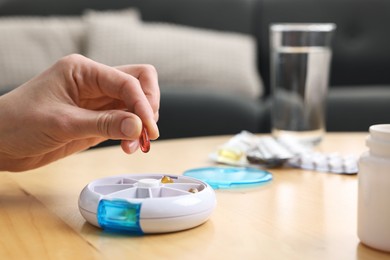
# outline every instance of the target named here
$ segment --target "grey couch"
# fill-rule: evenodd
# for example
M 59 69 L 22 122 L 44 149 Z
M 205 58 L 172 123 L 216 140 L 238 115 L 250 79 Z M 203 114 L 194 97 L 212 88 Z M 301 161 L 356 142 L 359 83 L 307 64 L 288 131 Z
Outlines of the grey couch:
M 120 9 L 128 7 L 135 7 L 139 9 L 145 21 L 160 21 L 203 28 L 236 32 L 253 35 L 257 40 L 258 70 L 264 82 L 265 92 L 261 98 L 254 100 L 242 98 L 232 95 L 223 95 L 186 91 L 162 91 L 159 125 L 162 139 L 171 138 L 224 134 L 235 134 L 242 130 L 246 130 L 257 133 L 266 133 L 270 131 L 270 112 L 272 108 L 269 83 L 269 50 L 268 27 L 270 23 L 281 22 L 333 22 L 338 25 L 333 44 L 333 57 L 327 108 L 327 131 L 366 131 L 371 124 L 390 123 L 390 35 L 386 27 L 390 22 L 390 2 L 386 0 L 117 0 L 113 1 L 101 0 L 63 0 L 59 1 L 41 0 L 0 0 L 0 16 L 29 15 L 79 15 L 86 9 Z

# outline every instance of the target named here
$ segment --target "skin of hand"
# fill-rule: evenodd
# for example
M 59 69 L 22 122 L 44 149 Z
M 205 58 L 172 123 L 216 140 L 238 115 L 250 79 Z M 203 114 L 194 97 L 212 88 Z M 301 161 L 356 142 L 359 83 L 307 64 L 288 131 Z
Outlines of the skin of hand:
M 0 170 L 7 171 L 23 171 L 37 168 L 72 154 L 86 149 L 108 139 L 121 140 L 121 146 L 124 152 L 130 154 L 136 151 L 139 146 L 139 137 L 144 124 L 151 140 L 157 139 L 159 135 L 157 124 L 160 99 L 157 73 L 154 67 L 150 65 L 129 65 L 117 67 L 111 67 L 98 63 L 78 54 L 72 54 L 59 60 L 50 68 L 14 90 L 0 97 Z

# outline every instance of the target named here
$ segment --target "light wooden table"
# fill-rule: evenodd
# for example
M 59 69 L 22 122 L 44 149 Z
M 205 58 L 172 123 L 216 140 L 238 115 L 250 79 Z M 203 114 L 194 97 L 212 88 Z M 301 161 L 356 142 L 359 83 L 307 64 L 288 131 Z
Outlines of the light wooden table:
M 79 194 L 83 187 L 92 180 L 105 176 L 129 173 L 162 173 L 179 174 L 190 168 L 212 165 L 207 156 L 231 136 L 213 137 L 159 141 L 152 143 L 151 151 L 147 154 L 139 152 L 130 156 L 124 154 L 118 146 L 86 151 L 69 157 L 42 168 L 23 173 L 0 173 L 0 259 L 301 259 L 389 259 L 390 255 L 373 250 L 359 243 L 356 233 L 357 181 L 356 176 L 346 176 L 294 169 L 278 169 L 270 170 L 274 178 L 272 182 L 258 188 L 231 190 L 216 190 L 217 206 L 209 221 L 198 227 L 185 231 L 167 234 L 138 236 L 129 236 L 107 233 L 86 223 L 79 212 L 77 203 Z M 343 134 L 328 134 L 319 148 L 321 151 L 360 154 L 365 150 L 365 133 L 345 133 Z

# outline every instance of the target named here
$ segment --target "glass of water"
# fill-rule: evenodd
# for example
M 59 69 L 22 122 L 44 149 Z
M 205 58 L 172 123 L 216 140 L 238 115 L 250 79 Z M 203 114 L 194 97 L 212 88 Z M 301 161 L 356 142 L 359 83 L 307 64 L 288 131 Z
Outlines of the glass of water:
M 270 29 L 271 63 L 271 90 L 273 101 L 271 116 L 272 128 L 272 133 L 275 137 L 290 136 L 298 139 L 306 143 L 316 144 L 321 141 L 326 128 L 325 123 L 325 119 L 326 99 L 328 86 L 330 66 L 332 53 L 331 48 L 331 42 L 336 25 L 331 23 L 312 24 L 271 24 Z

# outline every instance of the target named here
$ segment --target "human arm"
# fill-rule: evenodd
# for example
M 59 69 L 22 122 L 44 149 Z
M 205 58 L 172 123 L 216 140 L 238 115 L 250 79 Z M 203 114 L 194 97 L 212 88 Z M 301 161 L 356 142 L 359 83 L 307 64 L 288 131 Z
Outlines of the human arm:
M 123 151 L 130 154 L 136 151 L 139 145 L 138 141 L 143 124 L 147 129 L 150 139 L 155 140 L 159 135 L 157 124 L 160 96 L 156 71 L 151 65 L 128 65 L 113 68 L 93 61 L 80 55 L 71 55 L 61 59 L 41 74 L 12 91 L 0 97 L 0 170 L 21 171 L 39 167 L 79 151 L 84 150 L 107 139 L 121 140 L 121 146 Z

